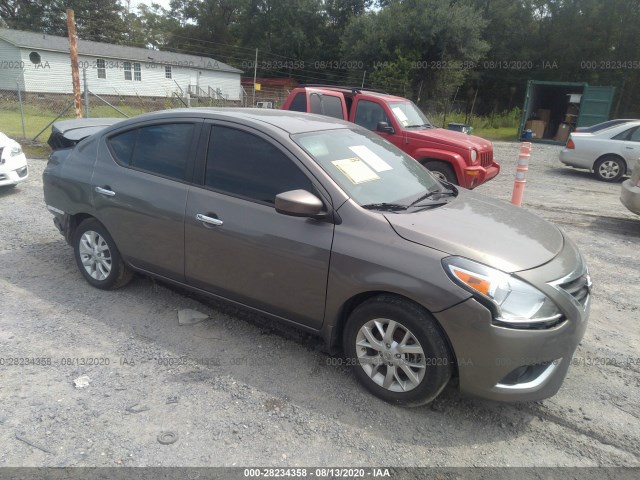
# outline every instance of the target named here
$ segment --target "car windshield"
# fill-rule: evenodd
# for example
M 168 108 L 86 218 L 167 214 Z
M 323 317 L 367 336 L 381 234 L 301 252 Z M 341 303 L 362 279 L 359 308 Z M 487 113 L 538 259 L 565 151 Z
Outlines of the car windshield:
M 423 166 L 402 151 L 375 134 L 363 129 L 339 129 L 293 135 L 292 139 L 306 151 L 349 196 L 362 206 L 408 206 L 418 199 L 431 193 L 448 192 Z
M 425 128 L 433 128 L 433 126 L 421 110 L 411 101 L 403 101 L 399 102 L 389 102 L 389 105 L 397 121 L 405 128 L 416 128 L 420 127 Z

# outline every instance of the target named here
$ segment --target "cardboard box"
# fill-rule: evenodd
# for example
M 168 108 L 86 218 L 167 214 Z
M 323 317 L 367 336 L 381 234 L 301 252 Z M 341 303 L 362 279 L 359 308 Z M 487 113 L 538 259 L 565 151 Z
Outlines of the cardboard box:
M 576 105 L 572 105 L 569 105 L 567 109 L 566 114 L 574 115 L 578 115 L 579 111 L 579 107 Z
M 551 110 L 547 109 L 538 109 L 536 112 L 536 116 L 538 120 L 544 121 L 547 125 L 548 124 L 550 120 Z
M 533 133 L 535 138 L 539 139 L 544 138 L 544 134 L 546 127 L 546 122 L 539 120 L 528 120 L 525 125 L 525 130 L 531 130 Z
M 566 143 L 567 140 L 571 131 L 571 125 L 566 123 L 562 123 L 558 128 L 558 130 L 554 139 L 555 141 L 559 142 Z

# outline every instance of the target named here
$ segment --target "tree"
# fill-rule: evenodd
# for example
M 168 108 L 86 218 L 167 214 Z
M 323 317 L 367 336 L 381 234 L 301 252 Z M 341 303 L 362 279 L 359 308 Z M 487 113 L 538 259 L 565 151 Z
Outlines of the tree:
M 0 25 L 9 28 L 21 30 L 26 30 L 43 31 L 46 25 L 45 12 L 45 8 L 42 2 L 27 0 L 0 0 Z
M 137 13 L 127 13 L 125 16 L 125 22 L 128 26 L 128 30 L 125 37 L 128 44 L 143 47 L 150 47 L 156 49 L 161 49 L 167 47 L 170 43 L 173 32 L 179 30 L 180 26 L 176 19 L 169 17 L 168 12 L 158 4 L 152 3 L 151 7 L 140 3 Z
M 468 62 L 478 61 L 487 50 L 489 45 L 481 38 L 485 22 L 473 2 L 458 0 L 390 0 L 385 7 L 353 18 L 342 38 L 342 50 L 344 58 L 360 58 L 371 67 L 386 62 L 396 63 L 405 57 L 415 62 L 411 82 L 414 87 L 422 82 L 425 97 L 450 96 L 469 73 Z M 380 72 L 373 78 L 380 82 Z
M 68 7 L 74 10 L 78 35 L 80 39 L 116 43 L 120 43 L 125 40 L 125 33 L 127 29 L 124 20 L 124 9 L 118 0 L 0 0 L 0 16 L 9 28 L 48 33 L 54 35 L 67 36 L 66 11 Z

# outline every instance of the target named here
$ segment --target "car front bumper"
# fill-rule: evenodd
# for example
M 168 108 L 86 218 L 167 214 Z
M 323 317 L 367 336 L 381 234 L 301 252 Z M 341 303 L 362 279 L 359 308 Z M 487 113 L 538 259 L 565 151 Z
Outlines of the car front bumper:
M 463 180 L 464 184 L 460 186 L 470 189 L 472 189 L 488 181 L 497 176 L 500 171 L 500 167 L 496 162 L 492 165 L 487 167 L 478 166 L 464 167 L 463 172 L 464 176 Z
M 28 177 L 28 167 L 26 158 L 24 154 L 22 154 L 14 157 L 5 158 L 4 163 L 0 165 L 0 186 L 14 185 L 25 181 Z
M 555 302 L 564 316 L 563 322 L 551 328 L 538 330 L 506 328 L 493 323 L 491 311 L 473 298 L 435 315 L 448 337 L 455 355 L 459 379 L 459 388 L 462 393 L 498 401 L 536 401 L 553 396 L 559 389 L 572 362 L 573 355 L 585 332 L 590 308 L 590 281 L 586 267 L 575 247 L 569 242 L 561 254 L 544 266 L 518 274 L 519 277 L 539 287 Z M 589 293 L 580 302 L 562 288 L 584 278 L 585 287 Z M 544 286 L 530 280 L 546 278 Z M 566 273 L 566 265 L 574 265 L 570 273 Z

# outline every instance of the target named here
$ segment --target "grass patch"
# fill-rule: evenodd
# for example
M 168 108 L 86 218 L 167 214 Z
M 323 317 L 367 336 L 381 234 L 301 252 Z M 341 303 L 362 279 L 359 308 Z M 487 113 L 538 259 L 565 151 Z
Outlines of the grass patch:
M 31 140 L 59 115 L 63 111 L 64 106 L 57 111 L 39 108 L 33 105 L 25 105 L 24 112 L 24 120 L 26 139 Z M 19 140 L 23 140 L 23 135 L 21 114 L 18 106 L 0 106 L 0 132 Z M 107 117 L 112 118 L 127 118 L 106 104 L 90 108 L 90 117 L 95 118 Z M 149 111 L 148 109 L 132 106 L 117 106 L 117 108 L 130 117 L 132 117 Z M 75 118 L 74 108 L 71 108 L 62 116 L 57 120 L 66 120 Z M 36 140 L 43 141 L 47 139 L 50 132 L 48 127 Z
M 450 113 L 444 118 L 443 114 L 436 114 L 431 116 L 432 121 L 437 125 L 446 128 L 448 123 L 465 123 L 471 125 L 474 129 L 473 134 L 490 140 L 513 141 L 517 140 L 517 132 L 521 117 L 521 110 L 516 107 L 513 110 L 482 117 L 474 115 L 468 117 L 464 114 Z M 443 121 L 446 123 L 444 126 Z
M 494 141 L 517 141 L 517 127 L 505 127 L 501 128 L 486 128 L 474 129 L 473 134 L 486 139 Z
M 45 143 L 28 142 L 30 143 L 22 143 L 22 147 L 23 151 L 28 159 L 47 159 L 51 151 L 50 147 Z
M 62 105 L 58 110 L 40 108 L 35 105 L 24 105 L 24 136 L 23 133 L 21 113 L 18 104 L 5 104 L 0 106 L 0 131 L 19 142 L 28 158 L 47 158 L 51 151 L 46 143 L 51 131 L 49 124 L 63 111 L 66 105 Z M 107 105 L 91 106 L 90 113 L 91 118 L 126 118 L 121 114 Z M 149 109 L 126 105 L 117 105 L 117 108 L 130 117 L 146 113 Z M 75 115 L 73 107 L 56 121 L 74 119 Z M 33 139 L 44 129 L 34 142 Z

